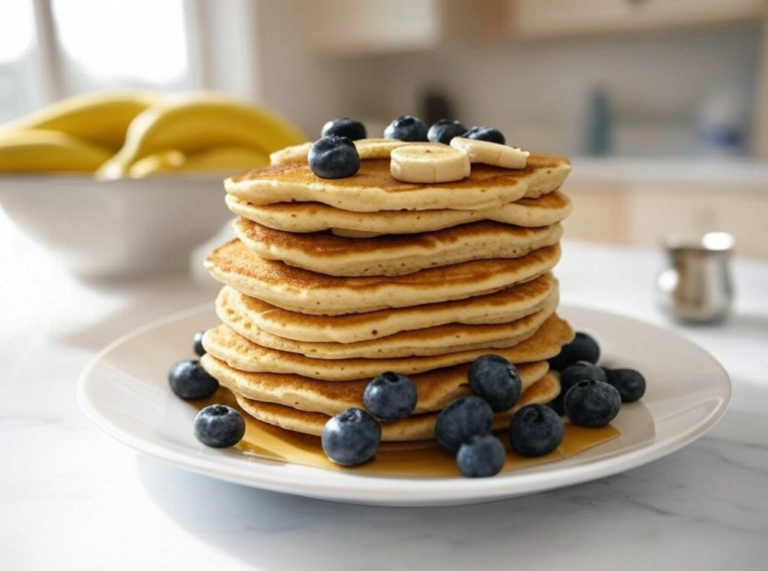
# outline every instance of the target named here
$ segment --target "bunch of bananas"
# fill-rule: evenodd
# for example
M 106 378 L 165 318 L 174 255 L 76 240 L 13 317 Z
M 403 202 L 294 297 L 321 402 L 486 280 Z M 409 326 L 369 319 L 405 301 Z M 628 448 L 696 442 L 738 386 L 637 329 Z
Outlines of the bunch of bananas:
M 279 114 L 225 95 L 208 92 L 165 96 L 156 93 L 133 92 L 129 93 L 95 93 L 71 97 L 0 127 L 0 173 L 23 172 L 67 172 L 90 173 L 100 179 L 141 178 L 161 173 L 182 172 L 222 172 L 268 165 L 270 153 L 288 146 L 306 142 L 307 138 L 298 127 Z

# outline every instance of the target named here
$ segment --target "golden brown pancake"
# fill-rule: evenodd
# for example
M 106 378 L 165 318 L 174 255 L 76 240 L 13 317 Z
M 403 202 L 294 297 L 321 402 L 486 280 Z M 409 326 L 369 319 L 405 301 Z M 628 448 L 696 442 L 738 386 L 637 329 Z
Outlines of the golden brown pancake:
M 341 209 L 362 212 L 376 212 L 384 210 L 484 209 L 498 207 L 524 197 L 534 198 L 558 189 L 572 168 L 567 158 L 548 155 L 530 154 L 525 169 L 506 169 L 479 164 L 472 165 L 472 175 L 464 180 L 449 183 L 421 184 L 404 183 L 394 179 L 390 172 L 390 161 L 386 159 L 362 160 L 359 172 L 351 177 L 330 180 L 317 177 L 306 163 L 289 163 L 266 167 L 226 179 L 225 188 L 228 193 L 256 205 L 290 202 L 319 202 Z
M 229 286 L 224 286 L 220 291 L 216 301 L 217 311 L 232 311 L 245 316 L 259 328 L 277 336 L 298 341 L 350 343 L 384 337 L 397 333 L 452 323 L 483 324 L 506 323 L 522 318 L 543 308 L 549 298 L 557 293 L 557 282 L 551 273 L 546 273 L 532 280 L 486 295 L 460 300 L 418 306 L 418 311 L 408 308 L 388 309 L 372 312 L 332 316 L 308 315 L 282 309 L 241 293 Z
M 261 373 L 250 373 L 231 368 L 225 363 L 210 355 L 204 355 L 200 360 L 206 371 L 218 380 L 220 384 L 235 393 L 250 399 L 284 405 L 295 409 L 332 415 L 351 407 L 363 408 L 362 395 L 371 378 L 348 381 L 327 381 L 308 378 L 293 374 Z M 467 378 L 468 363 L 415 375 L 411 377 L 417 389 L 418 399 L 415 414 L 441 410 L 457 397 L 472 394 Z M 548 361 L 531 362 L 516 365 L 521 381 L 524 391 L 544 377 L 549 368 Z
M 232 240 L 213 250 L 206 258 L 205 265 L 213 278 L 249 296 L 254 297 L 281 308 L 306 314 L 335 315 L 370 312 L 388 308 L 407 307 L 466 298 L 490 293 L 531 280 L 551 270 L 560 258 L 560 244 L 538 249 L 520 258 L 474 261 L 427 269 L 398 277 L 348 277 L 330 276 L 290 266 L 278 261 L 266 260 L 254 254 L 240 240 Z
M 548 226 L 562 221 L 571 213 L 572 205 L 568 197 L 558 190 L 535 199 L 525 198 L 490 209 L 480 210 L 441 210 L 358 212 L 343 210 L 316 202 L 280 203 L 265 205 L 255 205 L 245 200 L 229 194 L 225 198 L 227 206 L 236 214 L 273 229 L 296 233 L 319 232 L 330 230 L 339 235 L 351 236 L 393 234 L 411 234 L 416 229 L 420 232 L 430 232 L 482 220 L 487 220 L 524 227 L 537 227 Z
M 409 331 L 404 331 L 380 338 L 352 343 L 339 343 L 331 342 L 321 343 L 293 340 L 273 335 L 259 328 L 247 315 L 217 304 L 218 315 L 222 322 L 240 335 L 260 346 L 283 352 L 297 353 L 315 359 L 340 360 L 357 358 L 372 359 L 384 359 L 404 357 L 438 355 L 480 349 L 492 350 L 512 347 L 534 334 L 547 318 L 553 314 L 558 304 L 558 297 L 555 292 L 548 300 L 542 309 L 519 319 L 506 323 L 474 325 L 452 323 Z M 417 306 L 413 311 L 420 311 Z
M 359 358 L 339 360 L 315 359 L 292 353 L 262 347 L 239 335 L 226 325 L 220 325 L 206 331 L 203 337 L 203 345 L 208 353 L 232 367 L 241 371 L 294 374 L 310 378 L 332 381 L 346 381 L 373 377 L 384 371 L 396 371 L 406 375 L 411 375 L 431 370 L 470 362 L 481 355 L 488 353 L 486 349 L 470 350 L 424 357 L 407 357 L 383 359 L 365 359 Z M 561 347 L 573 339 L 574 333 L 570 325 L 555 314 L 549 317 L 533 335 L 513 347 L 493 351 L 513 363 L 524 363 L 549 359 L 559 353 Z
M 298 432 L 320 436 L 324 426 L 331 416 L 322 413 L 303 411 L 282 405 L 254 400 L 235 394 L 238 404 L 246 413 L 263 422 Z M 434 438 L 434 428 L 438 413 L 423 413 L 401 420 L 381 423 L 382 431 L 382 441 L 401 441 L 430 440 Z M 523 393 L 519 402 L 511 410 L 495 414 L 494 429 L 500 429 L 508 425 L 509 420 L 516 410 L 528 404 L 549 402 L 559 394 L 560 386 L 558 378 L 553 374 L 547 374 Z
M 233 225 L 237 237 L 252 251 L 264 259 L 279 260 L 289 265 L 333 276 L 398 276 L 433 267 L 440 267 L 469 261 L 521 257 L 536 249 L 557 244 L 562 236 L 562 226 L 558 224 L 534 228 L 525 228 L 488 221 L 480 221 L 438 231 L 414 234 L 386 235 L 369 238 L 344 238 L 327 232 L 299 234 L 275 230 L 241 217 Z

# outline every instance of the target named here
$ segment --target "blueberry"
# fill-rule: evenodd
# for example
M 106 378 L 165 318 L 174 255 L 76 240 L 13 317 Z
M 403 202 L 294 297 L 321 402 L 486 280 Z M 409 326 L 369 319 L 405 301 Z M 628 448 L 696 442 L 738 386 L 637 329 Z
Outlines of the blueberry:
M 560 415 L 564 414 L 564 402 L 565 396 L 570 388 L 582 380 L 593 380 L 606 382 L 606 374 L 603 368 L 586 361 L 579 361 L 568 366 L 561 372 L 560 379 L 561 390 L 559 394 L 549 405 Z
M 336 464 L 347 466 L 359 465 L 368 461 L 375 455 L 381 440 L 381 427 L 375 418 L 367 412 L 358 408 L 350 408 L 336 415 L 327 421 L 323 429 L 321 439 L 322 447 L 327 457 Z
M 557 413 L 546 405 L 538 404 L 530 404 L 519 409 L 513 417 L 509 427 L 508 433 L 512 449 L 519 454 L 528 457 L 542 456 L 555 450 L 563 440 L 564 432 L 563 421 Z
M 427 141 L 427 127 L 421 119 L 408 115 L 403 115 L 394 120 L 386 128 L 384 132 L 384 138 L 393 139 L 412 142 Z
M 503 133 L 496 128 L 484 126 L 475 126 L 464 133 L 463 137 L 473 139 L 487 141 L 500 144 L 506 144 L 506 139 Z
M 308 154 L 309 167 L 319 178 L 333 179 L 353 176 L 360 169 L 360 159 L 359 154 L 352 140 L 346 137 L 331 135 L 318 140 L 312 145 Z
M 205 331 L 199 331 L 194 335 L 193 342 L 193 347 L 195 354 L 199 356 L 202 356 L 207 352 L 203 346 L 202 342 Z
M 439 445 L 449 452 L 456 453 L 461 445 L 473 436 L 491 434 L 493 419 L 493 411 L 490 405 L 479 396 L 472 395 L 459 398 L 455 400 L 439 413 L 435 426 L 435 437 Z
M 508 410 L 518 402 L 522 391 L 521 379 L 516 367 L 503 357 L 491 353 L 477 358 L 471 363 L 468 373 L 469 383 L 474 393 L 483 398 L 490 404 L 492 409 L 496 412 Z
M 466 127 L 457 120 L 447 119 L 441 119 L 431 125 L 427 133 L 427 137 L 429 141 L 447 144 L 455 137 L 461 137 L 467 131 Z
M 575 425 L 592 428 L 602 427 L 611 422 L 618 415 L 621 405 L 621 398 L 618 390 L 606 382 L 589 380 L 585 380 L 574 385 L 566 394 L 564 402 L 565 413 Z
M 500 440 L 491 434 L 473 436 L 460 446 L 456 458 L 457 466 L 464 477 L 489 477 L 497 474 L 503 468 L 506 458 L 506 452 Z
M 321 131 L 321 137 L 333 135 L 346 137 L 353 141 L 367 138 L 367 132 L 365 126 L 359 121 L 345 117 L 336 119 L 326 122 Z
M 618 390 L 622 402 L 634 402 L 640 399 L 644 395 L 646 388 L 646 382 L 644 376 L 636 370 L 627 368 L 620 368 L 612 369 L 604 368 L 607 378 L 607 382 Z
M 214 404 L 206 407 L 199 411 L 194 420 L 194 434 L 199 441 L 207 446 L 217 448 L 225 448 L 233 446 L 241 440 L 245 433 L 245 422 L 241 414 L 233 408 L 219 404 Z
M 205 371 L 198 360 L 184 360 L 176 363 L 171 367 L 168 373 L 168 380 L 173 393 L 180 398 L 187 400 L 199 399 L 211 396 L 218 389 L 219 385 L 217 380 Z
M 584 332 L 577 332 L 573 341 L 563 346 L 559 354 L 549 360 L 550 367 L 557 371 L 562 371 L 568 366 L 578 361 L 586 361 L 595 364 L 598 362 L 600 355 L 600 348 L 596 340 L 591 336 Z
M 381 420 L 396 420 L 408 417 L 414 409 L 417 403 L 417 389 L 410 377 L 392 372 L 386 372 L 374 378 L 366 387 L 363 396 L 363 402 L 367 410 L 377 418 Z

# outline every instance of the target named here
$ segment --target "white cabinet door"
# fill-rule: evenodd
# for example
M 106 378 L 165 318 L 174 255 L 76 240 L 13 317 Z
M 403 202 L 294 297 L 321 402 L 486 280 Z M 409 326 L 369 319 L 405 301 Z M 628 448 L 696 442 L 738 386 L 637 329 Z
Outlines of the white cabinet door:
M 510 0 L 509 16 L 511 29 L 517 36 L 532 38 L 647 30 L 692 26 L 721 25 L 745 21 L 757 21 L 766 13 L 766 4 L 760 0 L 540 0 Z

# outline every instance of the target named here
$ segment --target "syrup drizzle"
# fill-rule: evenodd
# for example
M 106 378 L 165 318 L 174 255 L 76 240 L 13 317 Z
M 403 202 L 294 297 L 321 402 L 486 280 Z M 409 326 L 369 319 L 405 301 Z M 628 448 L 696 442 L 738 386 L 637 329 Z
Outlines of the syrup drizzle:
M 364 465 L 353 467 L 341 467 L 331 462 L 323 453 L 319 437 L 287 430 L 258 421 L 240 409 L 230 391 L 221 387 L 213 396 L 193 403 L 199 409 L 212 404 L 225 404 L 240 411 L 246 422 L 246 432 L 244 438 L 234 447 L 246 455 L 282 462 L 335 470 L 352 470 L 358 473 L 396 477 L 460 477 L 454 456 L 445 451 L 434 441 L 400 442 L 385 442 L 381 444 L 374 459 Z M 561 460 L 583 452 L 619 437 L 620 431 L 612 425 L 601 428 L 584 428 L 566 422 L 563 443 L 550 454 L 535 458 L 522 457 L 511 450 L 505 432 L 501 431 L 497 435 L 507 448 L 507 459 L 502 471 L 509 471 Z

